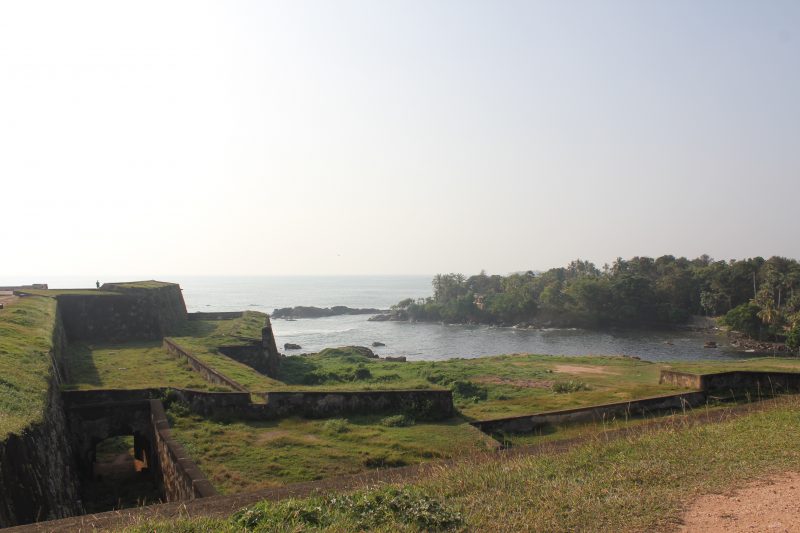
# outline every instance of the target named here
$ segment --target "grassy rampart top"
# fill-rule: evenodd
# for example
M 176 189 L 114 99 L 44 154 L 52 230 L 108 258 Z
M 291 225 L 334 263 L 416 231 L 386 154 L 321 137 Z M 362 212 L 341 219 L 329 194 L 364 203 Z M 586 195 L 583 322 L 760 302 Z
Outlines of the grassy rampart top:
M 41 296 L 53 298 L 64 295 L 91 296 L 119 296 L 119 293 L 108 291 L 88 288 L 86 289 L 27 289 L 15 291 L 16 294 Z
M 177 285 L 176 283 L 151 280 L 142 280 L 144 281 L 124 282 L 118 282 L 104 283 L 100 288 L 104 290 L 125 289 L 155 289 Z
M 0 311 L 0 440 L 11 433 L 17 433 L 31 424 L 41 420 L 44 412 L 49 380 L 52 373 L 50 353 L 52 346 L 56 315 L 56 302 L 52 299 L 36 297 L 24 297 Z

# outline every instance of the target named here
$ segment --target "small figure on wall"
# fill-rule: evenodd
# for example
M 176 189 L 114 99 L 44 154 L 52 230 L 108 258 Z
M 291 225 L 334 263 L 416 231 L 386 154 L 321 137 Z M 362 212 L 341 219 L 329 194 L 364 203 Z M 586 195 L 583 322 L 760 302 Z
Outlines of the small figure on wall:
M 100 288 L 100 284 L 98 279 L 96 282 L 96 288 L 98 289 Z

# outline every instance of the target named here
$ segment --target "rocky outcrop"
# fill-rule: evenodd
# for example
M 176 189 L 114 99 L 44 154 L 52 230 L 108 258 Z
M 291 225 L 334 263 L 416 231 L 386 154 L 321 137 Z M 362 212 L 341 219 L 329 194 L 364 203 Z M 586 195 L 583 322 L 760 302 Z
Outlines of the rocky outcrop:
M 304 318 L 318 318 L 343 315 L 375 314 L 384 312 L 383 310 L 372 308 L 352 308 L 345 306 L 336 306 L 329 308 L 322 308 L 311 306 L 298 306 L 275 309 L 271 316 L 273 318 L 293 319 Z

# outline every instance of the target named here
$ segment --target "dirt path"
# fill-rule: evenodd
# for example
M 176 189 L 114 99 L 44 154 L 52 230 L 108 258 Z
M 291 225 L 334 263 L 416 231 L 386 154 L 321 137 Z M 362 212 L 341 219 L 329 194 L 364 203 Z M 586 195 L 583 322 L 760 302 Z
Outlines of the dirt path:
M 684 525 L 678 530 L 683 533 L 720 532 L 738 533 L 743 532 L 766 531 L 778 533 L 789 532 L 800 532 L 800 473 L 788 473 L 783 476 L 771 480 L 756 482 L 730 494 L 719 494 L 703 496 L 696 500 L 683 516 Z
M 506 460 L 518 456 L 563 453 L 578 446 L 601 439 L 608 440 L 636 435 L 654 428 L 687 427 L 726 421 L 741 416 L 771 408 L 775 404 L 768 400 L 762 402 L 746 404 L 711 411 L 699 410 L 683 415 L 657 419 L 634 426 L 558 441 L 494 452 L 484 452 L 459 458 L 391 469 L 374 470 L 359 474 L 293 484 L 248 493 L 216 496 L 188 501 L 151 505 L 143 508 L 106 512 L 6 529 L 9 533 L 20 531 L 52 532 L 59 531 L 93 531 L 99 529 L 117 530 L 127 525 L 146 519 L 168 520 L 180 516 L 227 516 L 244 507 L 262 500 L 279 500 L 291 497 L 303 497 L 328 491 L 349 491 L 384 483 L 412 483 L 433 475 L 442 469 L 464 461 L 475 463 Z

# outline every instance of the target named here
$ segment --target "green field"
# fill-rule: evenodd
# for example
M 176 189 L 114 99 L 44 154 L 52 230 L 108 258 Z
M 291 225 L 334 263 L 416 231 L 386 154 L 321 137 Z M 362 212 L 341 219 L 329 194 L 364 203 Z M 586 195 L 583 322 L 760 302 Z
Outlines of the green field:
M 11 433 L 18 433 L 30 424 L 41 420 L 44 411 L 47 391 L 52 372 L 50 355 L 56 314 L 56 300 L 34 297 L 24 297 L 0 310 L 0 439 Z
M 264 502 L 229 518 L 191 518 L 158 523 L 144 522 L 132 525 L 128 531 L 297 531 L 314 529 L 329 531 L 432 531 L 449 529 L 475 531 L 659 531 L 677 529 L 682 510 L 698 495 L 730 491 L 748 481 L 796 470 L 800 455 L 800 399 L 794 396 L 770 401 L 765 410 L 718 423 L 695 426 L 678 423 L 673 427 L 643 430 L 639 435 L 608 440 L 599 438 L 564 453 L 499 458 L 489 461 L 463 461 L 451 468 L 434 469 L 427 476 L 399 489 L 366 487 L 363 491 L 348 497 L 340 493 L 278 503 Z
M 440 361 L 391 362 L 365 357 L 344 349 L 325 350 L 315 355 L 286 357 L 281 363 L 280 379 L 284 384 L 283 389 L 309 389 L 313 390 L 453 388 L 456 406 L 465 417 L 472 419 L 498 418 L 572 407 L 612 402 L 669 393 L 678 390 L 668 385 L 659 385 L 659 373 L 663 366 L 627 357 L 566 357 L 523 354 Z M 566 393 L 555 392 L 569 388 L 569 384 L 584 389 Z
M 496 442 L 459 418 L 436 423 L 414 423 L 399 427 L 391 424 L 410 423 L 397 417 L 361 416 L 322 420 L 308 420 L 297 418 L 255 422 L 243 421 L 225 422 L 213 421 L 189 414 L 174 406 L 169 412 L 173 436 L 180 441 L 217 489 L 224 493 L 242 492 L 294 482 L 306 481 L 355 473 L 375 468 L 414 464 L 429 460 L 495 448 Z
M 64 388 L 81 390 L 94 389 L 131 389 L 169 387 L 176 387 L 201 390 L 231 391 L 228 387 L 211 384 L 195 371 L 182 359 L 171 356 L 162 347 L 162 342 L 155 341 L 120 344 L 72 344 L 68 347 L 66 357 L 69 380 Z

